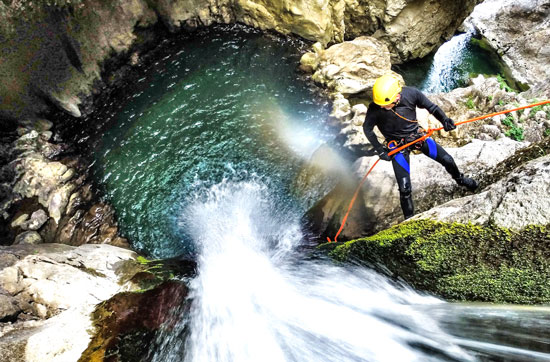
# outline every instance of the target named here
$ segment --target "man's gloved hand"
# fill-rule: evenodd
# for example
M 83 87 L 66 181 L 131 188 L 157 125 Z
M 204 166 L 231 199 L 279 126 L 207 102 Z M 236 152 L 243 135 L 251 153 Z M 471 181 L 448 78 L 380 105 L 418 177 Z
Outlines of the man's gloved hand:
M 456 126 L 454 122 L 451 118 L 446 118 L 443 122 L 443 126 L 444 130 L 448 132 L 453 130 L 456 129 Z
M 385 161 L 391 161 L 393 157 L 388 155 L 388 151 L 383 151 L 378 154 L 379 158 Z

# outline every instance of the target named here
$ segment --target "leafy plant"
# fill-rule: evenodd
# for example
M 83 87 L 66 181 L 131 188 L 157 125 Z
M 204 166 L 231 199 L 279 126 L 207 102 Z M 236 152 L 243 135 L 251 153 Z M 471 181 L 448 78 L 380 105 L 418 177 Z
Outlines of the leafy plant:
M 509 115 L 502 122 L 502 124 L 510 128 L 505 133 L 506 136 L 511 138 L 517 141 L 523 141 L 524 139 L 524 129 L 515 125 L 513 121 L 513 117 Z
M 476 107 L 474 102 L 472 98 L 469 97 L 465 103 L 465 105 L 466 105 L 468 109 L 474 109 Z
M 505 78 L 500 74 L 497 75 L 497 80 L 500 86 L 500 89 L 504 89 L 507 92 L 514 92 L 514 91 L 507 83 Z
M 509 115 L 510 116 L 508 116 L 502 121 L 502 125 L 503 124 L 509 127 L 514 127 L 513 118 L 513 117 Z
M 517 141 L 523 141 L 524 139 L 524 129 L 520 127 L 516 127 L 514 126 L 505 133 L 506 136 L 511 138 Z

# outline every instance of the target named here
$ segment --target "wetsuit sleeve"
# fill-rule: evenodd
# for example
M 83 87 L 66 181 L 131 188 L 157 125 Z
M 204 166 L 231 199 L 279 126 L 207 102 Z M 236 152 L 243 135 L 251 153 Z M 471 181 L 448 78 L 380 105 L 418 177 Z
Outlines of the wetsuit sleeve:
M 437 119 L 443 124 L 446 119 L 448 118 L 441 108 L 432 102 L 419 90 L 415 90 L 416 96 L 416 105 L 421 108 L 428 110 L 430 114 L 434 115 L 436 119 Z
M 363 128 L 365 135 L 370 143 L 372 144 L 375 150 L 378 154 L 384 152 L 383 146 L 380 143 L 377 138 L 376 134 L 374 133 L 375 119 L 372 115 L 373 112 L 370 112 L 370 117 L 368 111 L 367 114 L 364 124 L 363 122 Z

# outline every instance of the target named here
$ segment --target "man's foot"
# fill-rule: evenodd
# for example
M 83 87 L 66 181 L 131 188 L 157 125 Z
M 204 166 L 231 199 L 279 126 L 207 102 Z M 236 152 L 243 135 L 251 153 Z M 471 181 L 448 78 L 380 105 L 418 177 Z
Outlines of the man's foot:
M 455 179 L 458 185 L 463 186 L 467 188 L 471 191 L 475 191 L 478 187 L 478 183 L 473 179 L 462 175 L 460 177 Z

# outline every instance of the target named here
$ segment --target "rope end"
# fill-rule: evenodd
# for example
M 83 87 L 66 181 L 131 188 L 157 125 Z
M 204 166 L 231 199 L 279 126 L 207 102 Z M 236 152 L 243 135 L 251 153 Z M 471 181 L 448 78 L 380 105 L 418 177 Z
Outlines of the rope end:
M 332 242 L 330 238 L 328 236 L 327 238 L 328 242 L 331 243 Z

